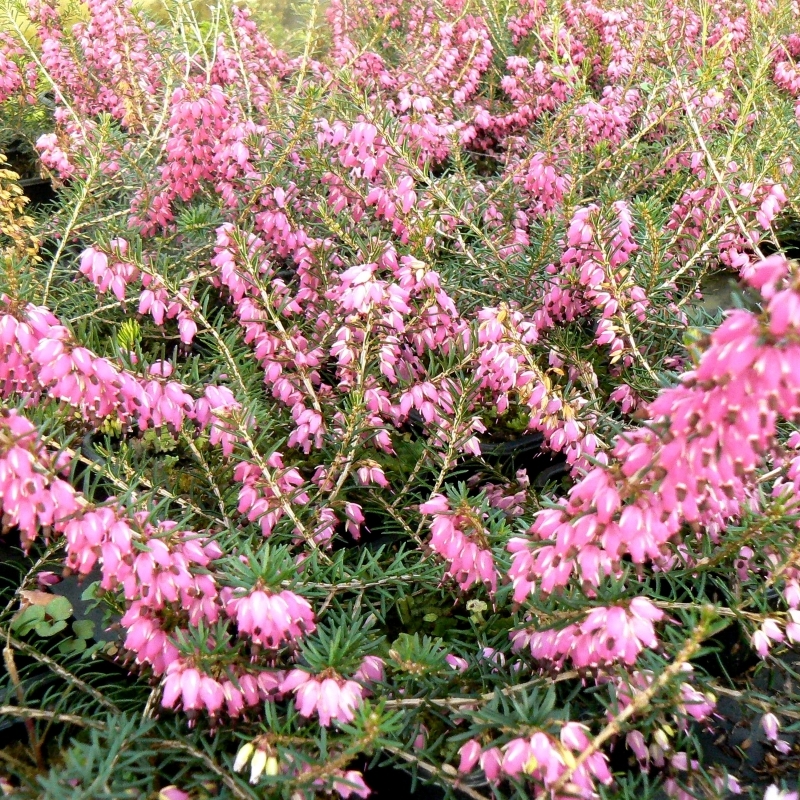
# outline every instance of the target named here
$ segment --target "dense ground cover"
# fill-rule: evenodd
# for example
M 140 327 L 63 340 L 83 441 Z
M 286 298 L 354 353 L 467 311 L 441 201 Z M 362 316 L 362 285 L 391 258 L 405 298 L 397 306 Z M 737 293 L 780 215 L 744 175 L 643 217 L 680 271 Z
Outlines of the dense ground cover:
M 123 1 L 95 0 L 70 12 L 36 0 L 23 7 L 5 1 L 0 24 L 0 112 L 7 129 L 37 131 L 36 149 L 58 198 L 27 217 L 11 170 L 0 171 L 0 503 L 6 540 L 27 552 L 19 574 L 5 570 L 1 622 L 5 664 L 3 716 L 24 721 L 22 741 L 2 749 L 3 791 L 22 798 L 366 797 L 363 765 L 386 757 L 467 797 L 722 797 L 792 780 L 800 758 L 793 734 L 800 714 L 791 649 L 800 639 L 800 430 L 800 274 L 791 257 L 799 246 L 800 9 L 796 2 L 405 1 L 311 6 L 304 40 L 295 54 L 275 49 L 244 9 L 216 3 L 201 20 L 187 2 L 168 2 L 158 24 Z M 699 301 L 710 277 L 721 271 L 742 281 L 741 307 L 724 315 Z M 63 587 L 76 576 L 106 620 L 95 627 Z M 758 740 L 760 761 L 736 767 Z

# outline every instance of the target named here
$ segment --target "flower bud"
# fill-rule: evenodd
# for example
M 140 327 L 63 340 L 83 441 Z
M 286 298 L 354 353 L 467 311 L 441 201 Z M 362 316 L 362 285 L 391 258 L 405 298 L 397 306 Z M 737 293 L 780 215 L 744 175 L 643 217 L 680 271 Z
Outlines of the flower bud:
M 263 773 L 267 763 L 267 755 L 265 750 L 261 749 L 257 749 L 253 755 L 251 765 L 250 784 L 257 784 L 260 778 Z
M 778 719 L 774 713 L 767 713 L 762 717 L 761 724 L 767 739 L 771 741 L 777 741 L 780 724 Z
M 665 751 L 669 749 L 669 739 L 667 734 L 664 730 L 660 729 L 655 732 L 653 737 L 656 743 Z
M 274 756 L 269 756 L 266 761 L 265 774 L 268 776 L 275 776 L 279 774 L 279 764 L 278 759 Z
M 233 766 L 234 772 L 240 772 L 246 765 L 249 761 L 253 753 L 254 749 L 253 744 L 248 742 L 241 747 L 238 752 Z
M 171 785 L 162 789 L 159 793 L 158 800 L 190 800 L 190 795 L 173 785 Z

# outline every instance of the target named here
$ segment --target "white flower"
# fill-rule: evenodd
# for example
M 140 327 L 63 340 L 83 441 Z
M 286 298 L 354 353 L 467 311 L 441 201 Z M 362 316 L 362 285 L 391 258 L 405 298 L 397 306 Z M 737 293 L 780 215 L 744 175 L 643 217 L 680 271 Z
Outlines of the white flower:
M 252 757 L 251 766 L 250 783 L 254 785 L 258 782 L 264 771 L 267 761 L 267 754 L 265 750 L 261 749 L 257 749 Z

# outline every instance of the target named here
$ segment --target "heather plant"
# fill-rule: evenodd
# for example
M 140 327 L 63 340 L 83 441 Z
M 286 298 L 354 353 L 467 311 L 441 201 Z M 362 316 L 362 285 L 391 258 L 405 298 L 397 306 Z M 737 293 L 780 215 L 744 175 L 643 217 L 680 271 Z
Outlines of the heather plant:
M 53 110 L 36 150 L 58 191 L 56 203 L 27 217 L 12 172 L 0 169 L 0 501 L 4 531 L 27 555 L 3 586 L 4 715 L 24 722 L 25 742 L 1 751 L 6 795 L 49 798 L 368 797 L 367 765 L 390 760 L 453 796 L 563 798 L 725 797 L 732 793 L 796 798 L 782 781 L 797 764 L 793 647 L 800 641 L 800 455 L 800 273 L 797 268 L 800 12 L 796 2 L 571 2 L 567 0 L 339 2 L 309 7 L 303 41 L 288 54 L 266 37 L 245 7 L 168 2 L 156 19 L 123 0 L 91 0 L 77 17 L 45 0 L 4 1 L 0 42 L 0 107 L 7 116 Z M 739 718 L 760 732 L 770 779 L 760 787 L 713 758 L 734 700 Z M 741 281 L 740 308 L 709 313 L 698 302 L 717 272 Z M 74 577 L 105 619 L 96 634 L 58 589 Z

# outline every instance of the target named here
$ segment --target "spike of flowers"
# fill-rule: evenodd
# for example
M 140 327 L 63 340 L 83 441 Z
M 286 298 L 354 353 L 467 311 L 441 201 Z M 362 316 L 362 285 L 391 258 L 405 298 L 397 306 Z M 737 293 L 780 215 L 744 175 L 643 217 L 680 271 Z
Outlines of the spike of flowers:
M 539 513 L 528 538 L 515 538 L 508 544 L 514 558 L 510 573 L 519 602 L 537 587 L 546 592 L 565 585 L 573 574 L 588 587 L 597 586 L 603 575 L 619 574 L 620 559 L 627 554 L 635 564 L 663 561 L 666 545 L 678 535 L 684 522 L 717 533 L 755 503 L 756 470 L 774 450 L 778 420 L 797 418 L 800 382 L 793 366 L 800 355 L 793 338 L 800 322 L 793 313 L 799 295 L 794 287 L 778 288 L 790 268 L 783 256 L 773 256 L 749 268 L 747 281 L 762 292 L 767 305 L 763 319 L 748 311 L 734 311 L 710 337 L 709 346 L 694 369 L 684 374 L 679 386 L 664 391 L 647 409 L 653 424 L 626 433 L 615 442 L 610 468 L 597 467 L 571 489 L 567 501 Z M 529 546 L 535 541 L 543 543 L 533 551 Z

